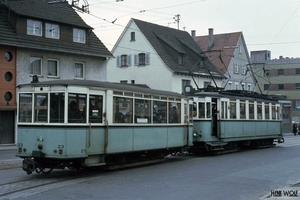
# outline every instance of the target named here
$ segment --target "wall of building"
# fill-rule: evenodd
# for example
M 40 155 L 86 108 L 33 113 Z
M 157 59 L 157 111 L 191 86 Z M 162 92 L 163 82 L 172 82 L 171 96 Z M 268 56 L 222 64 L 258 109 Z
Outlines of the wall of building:
M 106 61 L 102 59 L 98 58 L 85 56 L 75 55 L 71 55 L 59 53 L 42 51 L 22 48 L 18 48 L 17 51 L 17 84 L 21 84 L 28 83 L 32 81 L 32 75 L 30 75 L 30 56 L 37 57 L 42 57 L 42 75 L 38 77 L 40 81 L 53 80 L 58 79 L 74 79 L 75 75 L 75 71 L 74 64 L 76 62 L 81 62 L 85 63 L 85 79 L 90 80 L 95 80 L 106 81 L 106 74 L 107 76 L 106 67 Z M 48 59 L 54 59 L 59 60 L 59 77 L 48 77 L 47 62 Z

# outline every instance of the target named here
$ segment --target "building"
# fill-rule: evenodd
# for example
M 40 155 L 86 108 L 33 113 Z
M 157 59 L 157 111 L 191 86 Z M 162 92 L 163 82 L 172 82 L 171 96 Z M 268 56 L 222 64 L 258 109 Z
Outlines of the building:
M 135 19 L 131 19 L 114 46 L 112 52 L 115 58 L 111 58 L 108 62 L 108 79 L 109 81 L 133 84 L 146 84 L 149 88 L 158 89 L 182 93 L 185 85 L 192 85 L 201 88 L 206 87 L 210 85 L 219 87 L 224 77 L 206 57 L 190 35 L 187 32 Z
M 15 143 L 16 89 L 16 85 L 30 82 L 35 74 L 42 81 L 46 80 L 67 79 L 83 79 L 106 80 L 106 60 L 113 56 L 94 33 L 91 27 L 85 23 L 67 1 L 29 0 L 31 1 L 24 0 L 12 1 L 0 0 L 0 75 L 1 79 L 0 92 L 0 144 L 11 144 Z
M 284 107 L 283 112 L 284 132 L 291 132 L 292 121 L 299 123 L 300 121 L 300 62 L 300 58 L 290 58 L 281 56 L 275 59 L 271 59 L 271 51 L 265 50 L 260 51 L 251 51 L 252 68 L 258 83 L 257 91 L 265 94 L 272 95 L 280 99 Z
M 255 83 L 250 63 L 250 59 L 245 40 L 242 32 L 238 32 L 219 34 L 214 34 L 213 30 L 211 27 L 208 31 L 208 35 L 202 36 L 196 36 L 196 32 L 192 31 L 192 36 L 201 49 L 205 52 L 205 54 L 210 60 L 227 79 L 223 79 L 222 86 L 226 90 L 242 90 L 255 91 Z

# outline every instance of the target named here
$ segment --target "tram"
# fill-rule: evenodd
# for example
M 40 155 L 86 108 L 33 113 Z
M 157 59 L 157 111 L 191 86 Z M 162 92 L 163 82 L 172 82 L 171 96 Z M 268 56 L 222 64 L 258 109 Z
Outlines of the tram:
M 30 174 L 35 171 L 39 173 L 49 173 L 54 169 L 74 168 L 78 169 L 83 167 L 100 166 L 115 168 L 136 163 L 148 163 L 160 160 L 169 154 L 186 151 L 187 147 L 192 145 L 192 122 L 190 117 L 189 104 L 187 97 L 177 93 L 150 89 L 145 87 L 127 84 L 113 83 L 88 80 L 56 80 L 42 82 L 34 81 L 28 84 L 18 85 L 17 90 L 18 107 L 17 136 L 17 151 L 16 156 L 23 158 L 23 170 Z
M 234 90 L 224 91 L 214 87 L 210 87 L 203 89 L 196 90 L 191 86 L 185 86 L 185 93 L 189 98 L 193 100 L 193 145 L 190 150 L 193 152 L 209 152 L 215 154 L 236 151 L 244 147 L 258 148 L 274 146 L 274 141 L 280 143 L 284 142 L 282 130 L 282 109 L 280 104 L 276 98 L 248 91 L 240 90 Z

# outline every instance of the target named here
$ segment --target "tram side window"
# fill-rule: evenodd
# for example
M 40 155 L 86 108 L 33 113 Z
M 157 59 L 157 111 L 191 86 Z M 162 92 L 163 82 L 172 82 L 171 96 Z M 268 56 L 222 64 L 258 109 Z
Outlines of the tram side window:
M 276 119 L 276 106 L 274 105 L 272 105 L 272 119 Z
M 230 118 L 232 119 L 236 119 L 236 102 L 230 102 Z
M 223 119 L 227 119 L 227 102 L 226 101 L 222 101 L 221 106 L 221 118 Z
M 115 97 L 113 99 L 113 114 L 114 112 L 113 121 L 115 123 L 133 123 L 133 114 L 132 116 L 133 110 L 133 101 L 131 98 Z
M 198 106 L 199 104 L 199 118 L 205 118 L 205 103 L 203 102 L 199 102 Z
M 87 121 L 83 120 L 83 109 L 86 105 L 86 95 L 80 94 L 69 94 L 68 99 L 69 103 L 68 112 L 68 123 L 84 123 Z
M 47 122 L 48 114 L 48 101 L 47 94 L 35 94 L 34 97 L 34 104 L 35 102 L 34 108 L 34 112 L 35 122 Z
M 196 117 L 197 115 L 197 105 L 195 102 L 191 105 L 190 106 L 190 118 Z
M 50 96 L 50 123 L 63 123 L 64 121 L 64 104 L 65 100 L 64 93 L 51 93 Z
M 211 104 L 209 101 L 206 105 L 206 114 L 207 118 L 211 118 Z
M 253 103 L 249 103 L 249 119 L 254 119 L 254 104 Z
M 102 123 L 103 121 L 103 96 L 101 95 L 90 95 L 89 98 L 89 113 L 88 111 L 89 118 L 88 120 L 92 123 Z M 84 120 L 86 118 L 87 112 L 86 105 L 83 109 Z
M 32 94 L 21 93 L 19 96 L 19 122 L 31 122 L 32 120 Z
M 245 102 L 240 102 L 240 119 L 245 119 L 246 117 L 246 111 Z
M 269 105 L 265 105 L 265 119 L 270 119 L 269 110 Z
M 181 123 L 181 103 L 169 102 L 169 123 Z
M 165 123 L 167 122 L 166 118 L 167 114 L 166 116 L 167 110 L 167 102 L 159 101 L 153 101 L 153 123 Z
M 149 123 L 151 122 L 150 113 L 150 101 L 148 100 L 139 99 L 135 99 L 135 123 Z
M 259 104 L 257 106 L 257 119 L 262 119 L 262 106 L 263 105 Z

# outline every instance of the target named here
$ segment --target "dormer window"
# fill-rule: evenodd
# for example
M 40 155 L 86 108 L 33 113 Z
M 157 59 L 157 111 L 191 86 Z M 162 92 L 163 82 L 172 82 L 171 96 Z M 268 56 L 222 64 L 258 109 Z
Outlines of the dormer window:
M 58 39 L 60 38 L 60 29 L 59 25 L 56 24 L 46 23 L 45 27 L 46 31 L 45 29 L 45 35 L 47 38 L 51 38 Z
M 84 43 L 86 42 L 86 34 L 85 30 L 76 28 L 73 28 L 73 42 Z
M 179 54 L 178 59 L 178 64 L 182 66 L 184 65 L 184 54 Z
M 32 20 L 28 19 L 27 22 L 27 34 L 30 35 L 42 36 L 42 22 L 40 21 Z

